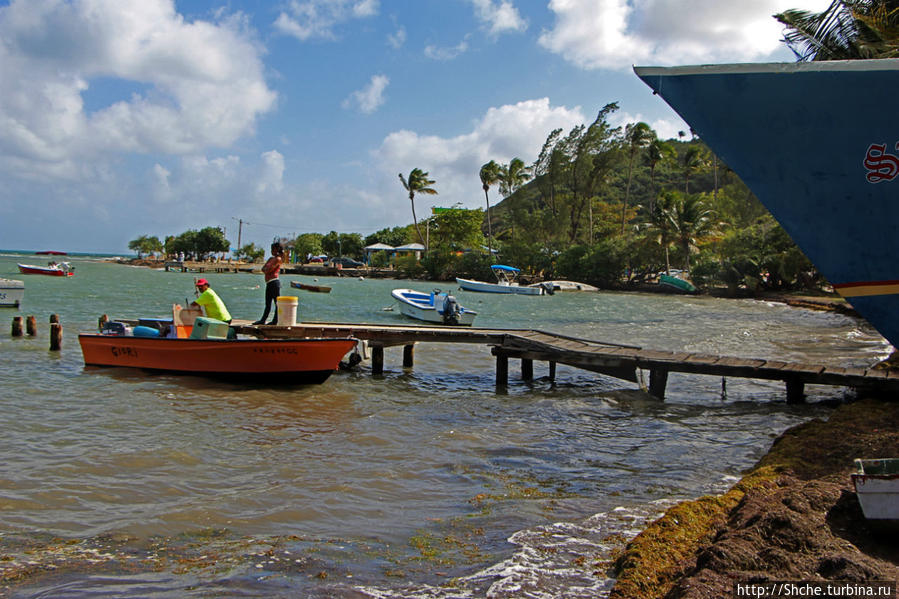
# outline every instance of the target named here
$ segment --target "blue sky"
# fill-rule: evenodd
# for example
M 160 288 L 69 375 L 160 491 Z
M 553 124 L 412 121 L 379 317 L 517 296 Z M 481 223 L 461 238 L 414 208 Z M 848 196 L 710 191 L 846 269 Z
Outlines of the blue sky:
M 298 0 L 280 2 L 256 0 L 14 0 L 0 4 L 0 248 L 126 253 L 129 240 L 144 234 L 161 237 L 211 225 L 223 227 L 235 248 L 241 219 L 241 244 L 253 242 L 266 247 L 274 236 L 332 231 L 370 234 L 381 228 L 412 223 L 409 201 L 396 174 L 418 167 L 429 172 L 440 195 L 416 199 L 417 214 L 427 214 L 430 206 L 483 207 L 478 168 L 487 161 L 534 160 L 550 130 L 588 122 L 608 102 L 620 102 L 614 124 L 645 120 L 664 137 L 673 137 L 687 126 L 632 73 L 631 66 L 794 60 L 780 41 L 783 29 L 770 15 L 789 8 L 824 9 L 830 0 Z

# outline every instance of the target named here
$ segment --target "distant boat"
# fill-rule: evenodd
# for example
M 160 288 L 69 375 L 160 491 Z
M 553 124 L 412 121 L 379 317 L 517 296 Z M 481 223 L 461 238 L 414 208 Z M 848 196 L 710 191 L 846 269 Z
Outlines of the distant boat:
M 0 278 L 0 307 L 19 307 L 24 297 L 24 285 L 23 281 Z
M 392 297 L 397 300 L 401 313 L 408 317 L 423 321 L 441 324 L 468 326 L 472 325 L 477 313 L 461 306 L 453 295 L 437 290 L 429 293 L 416 291 L 411 289 L 394 289 L 391 293 Z
M 530 287 L 543 287 L 544 289 L 551 287 L 554 292 L 562 291 L 567 292 L 581 291 L 588 292 L 598 292 L 600 288 L 587 284 L 574 281 L 562 280 L 551 280 L 527 285 Z
M 63 256 L 67 255 L 67 252 L 49 250 L 47 251 L 38 251 L 34 253 L 37 255 L 56 255 Z
M 490 267 L 497 279 L 498 283 L 491 283 L 460 278 L 456 278 L 458 285 L 464 290 L 477 292 L 510 294 L 535 295 L 552 294 L 553 290 L 544 286 L 521 286 L 517 281 L 521 269 L 503 265 L 494 265 Z
M 330 286 L 312 285 L 307 284 L 296 281 L 291 281 L 290 283 L 291 287 L 311 292 L 330 293 L 332 288 Z
M 899 345 L 899 237 L 895 232 L 899 218 L 899 113 L 892 109 L 899 84 L 899 59 L 881 59 L 764 64 L 740 64 L 673 67 L 635 67 L 636 74 L 679 113 L 697 135 L 745 182 L 832 286 L 897 349 Z
M 69 277 L 74 275 L 74 267 L 67 262 L 60 263 L 50 263 L 47 267 L 33 265 L 17 264 L 20 274 L 32 274 L 65 277 Z
M 694 293 L 697 291 L 695 286 L 687 280 L 677 276 L 663 273 L 659 275 L 659 285 L 683 293 Z

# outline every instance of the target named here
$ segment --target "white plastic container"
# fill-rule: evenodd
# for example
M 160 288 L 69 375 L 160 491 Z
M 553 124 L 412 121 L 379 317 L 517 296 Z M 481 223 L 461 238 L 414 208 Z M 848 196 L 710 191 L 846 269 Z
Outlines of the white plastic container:
M 278 320 L 277 324 L 280 326 L 295 326 L 298 306 L 298 298 L 294 296 L 278 296 L 277 300 Z

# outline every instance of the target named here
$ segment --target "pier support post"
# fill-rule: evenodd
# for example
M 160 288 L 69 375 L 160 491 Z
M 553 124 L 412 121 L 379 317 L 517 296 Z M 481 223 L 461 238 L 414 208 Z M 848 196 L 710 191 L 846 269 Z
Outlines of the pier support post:
M 372 375 L 382 375 L 384 367 L 384 347 L 381 345 L 372 345 L 371 348 L 372 352 L 371 363 Z
M 61 349 L 62 333 L 62 325 L 58 322 L 53 322 L 50 326 L 50 351 L 58 351 Z
M 23 317 L 17 316 L 12 319 L 11 334 L 14 337 L 19 337 L 23 336 Z
M 496 360 L 496 387 L 506 387 L 508 384 L 508 356 L 498 352 Z
M 668 375 L 668 371 L 664 369 L 651 369 L 650 374 L 649 393 L 653 396 L 663 401 L 664 399 Z
M 804 383 L 795 378 L 786 379 L 787 404 L 799 404 L 804 403 Z
M 548 365 L 549 365 L 549 371 L 548 376 L 549 380 L 554 382 L 555 381 L 556 373 L 556 362 L 554 361 L 550 361 Z
M 35 336 L 37 332 L 36 325 L 36 321 L 34 315 L 29 315 L 26 319 L 26 331 L 27 335 L 31 336 Z
M 521 367 L 522 379 L 525 381 L 529 381 L 533 380 L 533 359 L 521 358 Z
M 49 322 L 52 324 L 53 323 L 60 323 L 59 315 L 57 314 L 51 314 L 49 318 Z
M 403 348 L 403 368 L 412 368 L 414 363 L 414 342 L 413 344 L 405 345 Z

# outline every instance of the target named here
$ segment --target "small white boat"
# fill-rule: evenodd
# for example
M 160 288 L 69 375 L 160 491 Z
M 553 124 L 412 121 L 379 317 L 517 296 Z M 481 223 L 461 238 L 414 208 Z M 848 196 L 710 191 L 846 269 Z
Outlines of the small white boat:
M 439 290 L 435 290 L 429 293 L 421 292 L 410 289 L 394 289 L 390 294 L 398 302 L 401 314 L 415 319 L 433 323 L 466 326 L 472 325 L 477 312 L 462 307 L 453 296 Z
M 24 285 L 23 281 L 0 278 L 0 307 L 19 307 L 24 297 Z
M 552 290 L 551 293 L 561 291 L 566 292 L 575 291 L 598 292 L 600 288 L 587 284 L 574 281 L 562 280 L 553 280 L 529 285 L 529 287 L 536 287 L 540 286 L 547 288 L 551 286 Z
M 899 520 L 899 458 L 886 458 L 882 459 L 855 459 L 856 473 L 851 475 L 858 499 L 865 517 L 870 520 Z
M 539 284 L 535 286 L 520 286 L 517 280 L 521 269 L 503 265 L 492 265 L 491 268 L 497 279 L 498 283 L 491 283 L 468 279 L 456 278 L 457 283 L 464 290 L 477 292 L 532 295 L 552 294 L 552 288 Z

